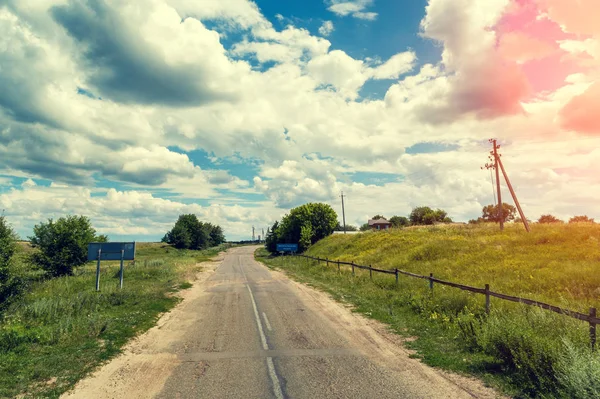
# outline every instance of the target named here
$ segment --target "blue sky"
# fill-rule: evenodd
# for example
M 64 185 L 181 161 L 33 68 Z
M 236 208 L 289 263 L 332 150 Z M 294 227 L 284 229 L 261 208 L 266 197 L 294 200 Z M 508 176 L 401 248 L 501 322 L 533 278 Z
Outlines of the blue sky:
M 28 6 L 19 0 L 5 0 L 0 7 L 0 46 L 8 50 L 0 54 L 0 207 L 24 238 L 36 223 L 68 214 L 88 215 L 98 230 L 114 239 L 159 240 L 180 213 L 196 213 L 202 220 L 222 225 L 229 240 L 249 238 L 253 226 L 264 229 L 295 206 L 311 201 L 327 202 L 340 212 L 339 192 L 347 194 L 347 222 L 359 225 L 375 214 L 407 215 L 413 207 L 425 205 L 446 210 L 456 221 L 479 217 L 482 207 L 493 202 L 490 175 L 479 168 L 487 161 L 490 136 L 509 144 L 504 155 L 527 214 L 555 213 L 564 219 L 577 212 L 594 215 L 600 183 L 588 170 L 600 167 L 596 148 L 600 126 L 575 111 L 596 106 L 598 65 L 594 44 L 600 32 L 585 30 L 590 24 L 576 24 L 568 12 L 556 13 L 553 0 L 544 8 L 510 0 L 494 0 L 481 7 L 478 0 L 310 0 L 303 1 L 245 0 L 175 0 L 129 1 L 126 6 L 117 1 L 51 0 Z M 552 199 L 540 205 L 540 194 Z

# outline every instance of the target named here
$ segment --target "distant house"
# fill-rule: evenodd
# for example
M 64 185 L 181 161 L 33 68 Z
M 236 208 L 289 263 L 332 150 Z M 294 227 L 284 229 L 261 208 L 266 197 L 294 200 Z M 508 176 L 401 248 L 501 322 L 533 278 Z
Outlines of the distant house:
M 392 227 L 390 226 L 393 224 L 384 218 L 379 218 L 381 219 L 374 219 L 376 220 L 370 219 L 368 222 L 369 227 L 371 227 L 371 229 L 376 231 L 381 230 L 387 230 Z

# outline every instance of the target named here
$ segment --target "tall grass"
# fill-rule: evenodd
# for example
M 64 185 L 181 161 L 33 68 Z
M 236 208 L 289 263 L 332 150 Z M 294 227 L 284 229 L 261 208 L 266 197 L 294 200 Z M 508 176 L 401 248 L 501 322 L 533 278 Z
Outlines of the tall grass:
M 27 397 L 57 397 L 102 361 L 114 356 L 128 339 L 152 326 L 160 313 L 166 311 L 176 304 L 178 300 L 173 294 L 178 288 L 189 286 L 187 282 L 200 270 L 198 263 L 215 255 L 226 246 L 203 251 L 177 250 L 162 244 L 149 244 L 139 243 L 136 262 L 125 266 L 123 291 L 119 289 L 119 262 L 103 262 L 100 279 L 101 291 L 95 292 L 95 264 L 91 263 L 76 269 L 74 275 L 46 280 L 27 265 L 23 255 L 18 259 L 21 273 L 29 282 L 27 291 L 21 298 L 10 305 L 0 318 L 0 397 L 14 397 L 22 393 Z M 23 252 L 32 250 L 24 246 Z
M 420 357 L 429 364 L 464 373 L 474 373 L 517 397 L 546 398 L 596 398 L 600 389 L 600 355 L 590 350 L 587 324 L 558 314 L 492 298 L 492 313 L 485 314 L 484 297 L 445 286 L 435 285 L 432 293 L 427 281 L 401 276 L 397 286 L 393 276 L 375 274 L 372 282 L 367 271 L 357 270 L 354 277 L 347 266 L 339 274 L 336 266 L 325 267 L 301 258 L 282 257 L 276 258 L 258 257 L 269 265 L 282 268 L 292 276 L 328 291 L 341 300 L 354 304 L 359 311 L 390 324 L 399 334 L 419 337 L 407 345 L 417 350 Z M 597 271 L 600 264 L 600 225 L 576 225 L 546 226 L 536 225 L 530 235 L 517 226 L 510 226 L 502 233 L 494 226 L 441 227 L 410 229 L 355 235 L 334 235 L 318 243 L 308 251 L 309 255 L 324 258 L 345 260 L 380 268 L 397 268 L 427 275 L 432 272 L 436 277 L 465 284 L 483 287 L 488 282 L 495 291 L 546 301 L 586 313 L 589 306 L 599 306 L 600 275 Z

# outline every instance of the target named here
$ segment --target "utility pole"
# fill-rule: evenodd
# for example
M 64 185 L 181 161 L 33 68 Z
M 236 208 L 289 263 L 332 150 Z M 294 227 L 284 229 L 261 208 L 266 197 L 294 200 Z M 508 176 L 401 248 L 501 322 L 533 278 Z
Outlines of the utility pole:
M 521 219 L 527 232 L 530 232 L 530 228 L 527 220 L 521 208 L 520 204 L 514 191 L 504 167 L 500 158 L 498 158 L 498 162 L 502 171 L 504 177 L 506 182 L 514 201 L 519 213 Z
M 261 235 L 263 242 L 265 239 L 265 235 L 264 228 L 262 228 L 262 237 Z
M 495 169 L 496 174 L 496 178 L 498 202 L 498 217 L 500 224 L 500 229 L 503 230 L 504 218 L 500 187 L 500 179 L 499 172 L 502 171 L 506 183 L 517 208 L 521 219 L 527 232 L 530 232 L 530 228 L 519 202 L 502 163 L 500 154 L 498 154 L 498 150 L 500 147 L 495 139 L 488 140 L 493 144 L 493 151 L 490 152 L 490 159 L 494 164 L 486 163 L 485 168 L 490 169 Z
M 500 226 L 500 230 L 503 230 L 504 224 L 503 205 L 501 197 L 500 181 L 498 164 L 499 160 L 498 152 L 497 151 L 499 147 L 497 144 L 496 138 L 492 140 L 494 148 L 493 150 L 495 161 L 496 182 L 497 184 L 498 208 L 498 215 Z
M 255 228 L 256 227 L 252 226 L 252 241 L 255 241 Z
M 494 163 L 486 163 L 484 167 L 487 169 L 494 169 L 496 173 L 497 194 L 498 198 L 498 204 L 497 215 L 500 225 L 500 230 L 503 230 L 504 225 L 503 208 L 501 197 L 499 174 L 498 159 L 499 159 L 497 151 L 499 147 L 495 139 L 490 139 L 489 142 L 493 144 L 493 151 L 489 152 L 491 156 L 488 158 Z
M 342 206 L 343 220 L 343 224 L 344 234 L 346 234 L 345 214 L 344 203 L 344 195 L 342 190 L 341 194 Z

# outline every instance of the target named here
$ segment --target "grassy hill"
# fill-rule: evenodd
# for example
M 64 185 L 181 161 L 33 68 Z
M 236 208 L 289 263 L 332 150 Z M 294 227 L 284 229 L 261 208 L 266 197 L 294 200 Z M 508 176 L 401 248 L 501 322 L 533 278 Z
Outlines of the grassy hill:
M 374 274 L 372 281 L 367 271 L 358 271 L 353 277 L 348 266 L 337 271 L 337 266 L 291 257 L 270 257 L 262 250 L 256 257 L 271 267 L 281 268 L 292 277 L 329 292 L 337 299 L 355 306 L 356 311 L 389 324 L 393 331 L 410 338 L 407 343 L 425 363 L 461 373 L 473 374 L 517 397 L 528 398 L 600 398 L 600 355 L 590 350 L 589 327 L 586 323 L 540 309 L 492 298 L 490 315 L 485 313 L 484 297 L 437 284 L 431 292 L 427 281 L 401 276 L 397 286 L 393 275 Z M 591 306 L 600 307 L 600 224 L 533 225 L 531 234 L 526 233 L 522 226 L 509 224 L 502 233 L 496 225 L 480 225 L 417 227 L 352 235 L 333 235 L 315 244 L 306 254 L 316 257 L 348 261 L 384 269 L 396 268 L 424 275 L 434 274 L 437 278 L 483 288 L 487 282 L 493 291 L 542 301 L 585 313 Z
M 394 268 L 427 275 L 433 272 L 435 277 L 478 287 L 490 284 L 492 290 L 508 294 L 573 306 L 585 313 L 591 305 L 600 308 L 600 224 L 533 225 L 532 233 L 527 233 L 521 225 L 508 224 L 502 233 L 495 224 L 481 225 L 418 227 L 354 235 L 334 235 L 317 243 L 306 253 L 312 256 L 350 261 L 360 264 L 387 269 Z

